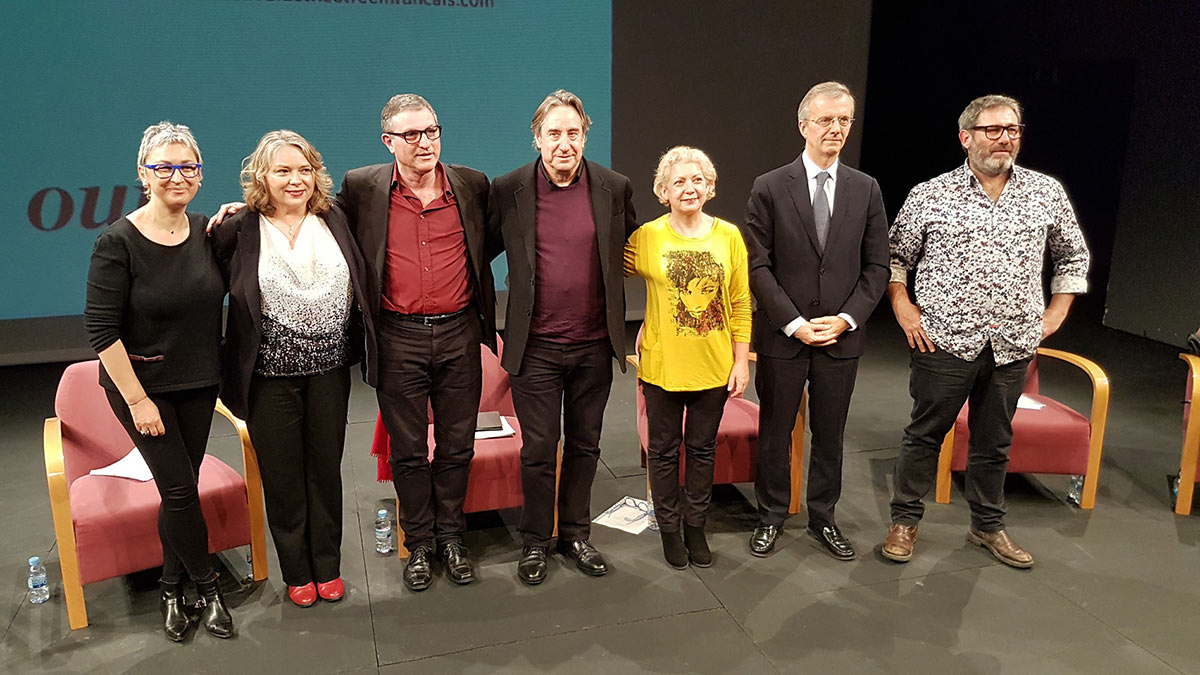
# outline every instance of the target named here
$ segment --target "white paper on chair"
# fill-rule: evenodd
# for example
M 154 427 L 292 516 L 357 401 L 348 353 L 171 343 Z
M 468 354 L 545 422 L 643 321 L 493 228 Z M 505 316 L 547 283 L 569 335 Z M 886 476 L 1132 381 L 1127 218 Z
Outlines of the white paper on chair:
M 1018 410 L 1019 409 L 1040 410 L 1044 408 L 1045 404 L 1039 402 L 1023 394 L 1019 398 L 1017 405 Z
M 504 416 L 500 416 L 501 429 L 493 430 L 476 431 L 475 436 L 476 440 L 490 439 L 515 436 L 515 431 Z
M 144 482 L 151 481 L 153 477 L 143 457 L 136 445 L 128 454 L 116 462 L 105 467 L 94 469 L 88 473 L 92 475 L 126 478 Z
M 592 522 L 596 524 L 618 529 L 633 534 L 640 534 L 648 527 L 650 522 L 649 515 L 650 507 L 647 501 L 628 496 L 622 499 L 595 518 Z

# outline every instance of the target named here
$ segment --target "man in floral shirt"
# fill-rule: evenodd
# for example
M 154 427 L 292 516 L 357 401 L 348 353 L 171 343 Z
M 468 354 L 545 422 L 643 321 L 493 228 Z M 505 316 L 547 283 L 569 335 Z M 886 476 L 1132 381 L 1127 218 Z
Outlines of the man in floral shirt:
M 1022 110 L 1018 100 L 993 94 L 972 101 L 959 118 L 959 139 L 968 157 L 964 165 L 913 188 L 890 230 L 891 280 L 886 291 L 911 349 L 910 392 L 915 401 L 895 470 L 890 527 L 881 553 L 892 561 L 905 562 L 911 558 L 925 496 L 933 485 L 940 446 L 965 401 L 969 401 L 971 442 L 965 489 L 972 516 L 967 541 L 988 549 L 1000 562 L 1023 569 L 1033 565 L 1033 557 L 1015 543 L 1005 530 L 1004 486 L 1014 415 L 1030 361 L 1039 343 L 1060 327 L 1076 294 L 1086 292 L 1089 255 L 1069 200 L 1059 181 L 1014 164 L 1023 137 Z M 1053 266 L 1049 307 L 1043 302 L 1043 261 L 1048 248 Z M 916 269 L 911 298 L 907 277 Z

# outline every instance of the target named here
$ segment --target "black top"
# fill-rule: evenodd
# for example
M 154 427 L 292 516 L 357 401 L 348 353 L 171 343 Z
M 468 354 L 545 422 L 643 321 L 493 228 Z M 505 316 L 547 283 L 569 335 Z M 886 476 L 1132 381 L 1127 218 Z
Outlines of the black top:
M 205 231 L 206 217 L 188 213 L 190 233 L 185 242 L 170 247 L 150 241 L 125 216 L 106 228 L 97 238 L 88 273 L 85 324 L 91 346 L 99 353 L 121 339 L 142 387 L 149 393 L 188 389 L 216 385 L 219 381 L 222 307 L 226 287 Z M 114 392 L 118 390 L 101 364 L 100 385 Z

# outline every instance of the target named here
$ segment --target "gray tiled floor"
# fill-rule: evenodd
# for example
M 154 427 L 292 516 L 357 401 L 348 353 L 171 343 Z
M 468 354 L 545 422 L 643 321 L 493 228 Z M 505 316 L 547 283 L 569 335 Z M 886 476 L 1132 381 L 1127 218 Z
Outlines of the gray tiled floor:
M 761 560 L 748 555 L 744 541 L 755 520 L 750 486 L 718 486 L 709 531 L 717 562 L 707 570 L 671 571 L 662 560 L 657 538 L 597 528 L 592 539 L 608 556 L 614 572 L 602 579 L 587 578 L 554 557 L 548 582 L 534 589 L 519 584 L 514 575 L 516 511 L 473 515 L 467 542 L 479 561 L 480 581 L 462 589 L 440 578 L 426 594 L 404 591 L 399 560 L 373 554 L 371 520 L 375 508 L 393 508 L 391 486 L 374 481 L 375 461 L 367 454 L 376 409 L 372 391 L 358 384 L 353 393 L 343 478 L 345 484 L 343 570 L 349 594 L 342 603 L 301 610 L 287 602 L 278 578 L 230 594 L 240 635 L 227 643 L 201 634 L 178 646 L 159 635 L 156 592 L 113 579 L 86 587 L 91 627 L 70 632 L 61 592 L 42 607 L 24 602 L 25 557 L 38 553 L 48 560 L 52 580 L 59 575 L 41 457 L 41 421 L 49 415 L 61 364 L 0 369 L 0 487 L 5 495 L 0 532 L 0 671 L 19 673 L 41 672 L 482 673 L 709 673 L 807 672 L 828 673 L 1200 673 L 1200 647 L 1192 623 L 1200 598 L 1194 579 L 1200 566 L 1200 516 L 1179 519 L 1170 512 L 1165 479 L 1178 465 L 1183 367 L 1170 348 L 1102 329 L 1081 316 L 1050 344 L 1089 355 L 1110 370 L 1113 395 L 1097 509 L 1085 513 L 1064 502 L 1065 478 L 1009 477 L 1010 527 L 1039 561 L 1030 572 L 1008 569 L 964 541 L 967 507 L 957 489 L 949 506 L 929 504 L 915 560 L 899 566 L 879 557 L 896 446 L 908 412 L 906 354 L 886 314 L 874 322 L 846 437 L 845 485 L 838 521 L 860 550 L 859 560 L 841 564 L 819 551 L 803 533 L 804 514 L 792 518 L 776 555 Z M 603 460 L 592 495 L 595 511 L 645 488 L 633 427 L 632 374 L 617 375 L 606 418 Z M 1060 366 L 1044 366 L 1042 387 L 1078 408 L 1089 406 L 1085 379 Z M 229 426 L 218 418 L 209 450 L 237 466 L 241 463 Z

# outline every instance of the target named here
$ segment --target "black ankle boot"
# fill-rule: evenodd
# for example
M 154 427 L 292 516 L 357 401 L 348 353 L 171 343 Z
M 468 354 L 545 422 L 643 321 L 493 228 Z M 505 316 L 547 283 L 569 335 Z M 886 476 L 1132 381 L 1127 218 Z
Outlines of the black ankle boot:
M 662 541 L 664 556 L 668 564 L 675 569 L 685 569 L 688 565 L 688 554 L 685 548 L 679 532 L 672 532 L 660 531 Z
M 693 565 L 700 567 L 707 567 L 711 566 L 713 558 L 707 543 L 703 526 L 691 526 L 684 524 L 683 539 L 688 558 Z
M 176 642 L 180 642 L 184 640 L 193 622 L 193 617 L 189 615 L 181 582 L 168 583 L 160 580 L 161 598 L 161 607 L 164 623 L 164 632 L 169 639 Z
M 215 571 L 208 580 L 195 582 L 200 595 L 200 599 L 197 606 L 201 609 L 199 619 L 209 633 L 219 638 L 228 638 L 234 636 L 234 627 L 232 618 L 226 606 L 219 583 L 219 577 Z

